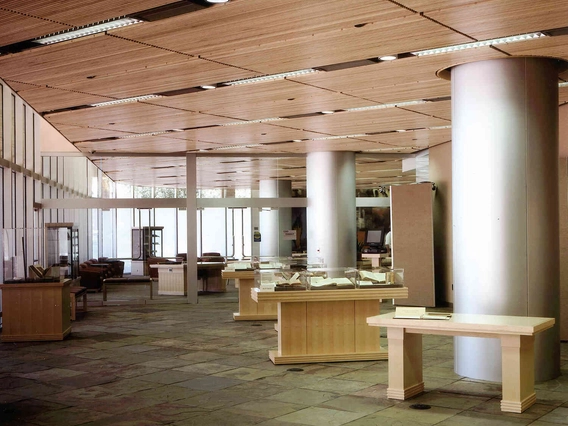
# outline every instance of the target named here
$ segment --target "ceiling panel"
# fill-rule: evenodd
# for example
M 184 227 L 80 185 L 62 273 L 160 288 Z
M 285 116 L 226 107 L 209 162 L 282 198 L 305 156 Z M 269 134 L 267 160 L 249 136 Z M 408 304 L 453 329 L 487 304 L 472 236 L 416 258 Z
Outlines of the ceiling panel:
M 115 18 L 136 13 L 136 12 L 153 8 L 171 3 L 171 0 L 128 0 L 124 1 L 110 0 L 68 0 L 50 1 L 28 0 L 2 0 L 1 7 L 14 13 L 35 17 L 48 21 L 58 22 L 73 27 L 85 25 Z
M 31 48 L 0 56 L 0 76 L 27 102 L 112 178 L 142 185 L 185 186 L 185 152 L 198 154 L 198 186 L 246 188 L 259 180 L 289 176 L 294 188 L 305 187 L 305 155 L 313 151 L 357 151 L 358 188 L 385 182 L 402 182 L 413 178 L 400 170 L 401 158 L 451 140 L 451 83 L 437 76 L 439 71 L 462 63 L 514 56 L 548 56 L 568 60 L 568 35 L 421 57 L 412 56 L 409 52 L 471 41 L 566 26 L 568 3 L 556 0 L 506 2 L 502 0 L 360 0 L 352 3 L 341 0 L 233 0 L 228 3 L 54 45 Z M 95 22 L 170 4 L 175 0 L 79 0 L 75 1 L 5 0 L 0 6 L 0 45 L 17 43 L 72 26 Z M 301 69 L 309 67 L 324 67 L 327 71 L 267 82 L 229 87 L 220 83 L 261 75 Z M 135 103 L 96 108 L 87 106 L 95 102 L 170 91 L 169 96 Z M 344 111 L 347 109 L 427 99 L 436 102 L 362 111 Z M 228 123 L 277 117 L 283 120 L 233 125 Z M 383 54 L 400 54 L 400 59 L 388 62 L 376 59 Z M 568 102 L 568 88 L 559 89 L 559 103 Z M 217 84 L 216 90 L 196 91 L 203 84 Z M 568 69 L 558 77 L 568 81 Z M 320 114 L 326 110 L 337 111 L 331 115 Z M 169 132 L 152 136 L 143 134 L 154 132 Z M 281 155 L 277 160 L 266 155 Z
M 483 40 L 526 33 L 559 28 L 567 26 L 566 16 L 568 16 L 568 2 L 561 0 L 518 0 L 514 1 L 492 0 L 484 0 L 465 4 L 461 3 L 455 6 L 453 1 L 448 1 L 446 7 L 428 12 L 427 16 L 449 27 L 466 34 L 477 40 Z
M 284 117 L 292 115 L 311 113 L 320 111 L 340 109 L 370 105 L 374 103 L 362 99 L 325 89 L 320 88 L 294 81 L 279 80 L 277 81 L 220 88 L 213 90 L 178 96 L 174 99 L 164 98 L 148 101 L 151 103 L 189 110 L 198 111 L 244 120 L 251 120 L 275 117 Z

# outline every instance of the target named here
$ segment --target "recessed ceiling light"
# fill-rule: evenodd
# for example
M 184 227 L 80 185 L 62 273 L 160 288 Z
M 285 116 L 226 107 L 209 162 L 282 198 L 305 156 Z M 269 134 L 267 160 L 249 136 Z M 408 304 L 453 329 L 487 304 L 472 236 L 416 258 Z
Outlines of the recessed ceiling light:
M 127 17 L 98 23 L 90 25 L 75 28 L 48 36 L 38 38 L 32 41 L 35 43 L 46 45 L 65 41 L 78 38 L 85 36 L 103 32 L 118 28 L 144 22 L 141 20 Z
M 385 61 L 391 61 L 397 59 L 397 56 L 395 55 L 387 55 L 379 57 L 380 60 Z

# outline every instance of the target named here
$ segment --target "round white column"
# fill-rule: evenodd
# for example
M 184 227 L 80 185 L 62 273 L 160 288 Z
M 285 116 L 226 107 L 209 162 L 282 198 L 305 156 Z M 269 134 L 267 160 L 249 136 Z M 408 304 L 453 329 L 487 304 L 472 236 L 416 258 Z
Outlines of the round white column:
M 307 236 L 308 258 L 313 259 L 320 257 L 329 268 L 355 267 L 357 252 L 355 189 L 355 154 L 351 152 L 314 152 L 307 155 L 306 165 L 307 173 L 307 196 L 308 200 L 307 217 Z
M 535 346 L 535 377 L 537 381 L 558 377 L 560 371 L 559 318 L 559 259 L 558 192 L 558 61 L 542 58 L 508 58 L 458 65 L 451 70 L 452 98 L 452 185 L 454 312 L 460 313 L 554 317 L 558 322 L 554 328 L 537 335 Z M 501 381 L 501 353 L 499 340 L 462 337 L 455 337 L 455 370 L 457 374 L 482 380 Z
M 261 236 L 260 251 L 260 256 L 267 257 L 282 257 L 291 256 L 292 252 L 292 241 L 283 240 L 282 235 L 282 231 L 291 229 L 291 208 L 280 208 L 271 210 L 261 210 L 259 219 Z M 291 181 L 283 180 L 261 180 L 259 183 L 259 198 L 287 198 L 292 197 L 292 185 Z

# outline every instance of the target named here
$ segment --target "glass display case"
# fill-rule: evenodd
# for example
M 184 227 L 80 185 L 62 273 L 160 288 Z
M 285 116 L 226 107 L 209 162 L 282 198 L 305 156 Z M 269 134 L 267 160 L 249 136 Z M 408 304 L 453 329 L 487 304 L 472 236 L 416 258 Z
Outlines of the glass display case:
M 356 268 L 324 268 L 308 268 L 304 273 L 306 277 L 307 288 L 310 290 L 322 290 L 345 289 L 353 289 L 357 288 L 358 272 Z
M 74 279 L 78 277 L 79 257 L 79 232 L 78 227 L 71 223 L 46 223 L 45 230 L 46 257 L 47 267 L 59 267 L 61 276 Z
M 255 270 L 255 287 L 259 288 L 260 291 L 273 291 L 296 290 L 306 290 L 305 278 L 302 272 L 288 269 L 286 270 L 282 268 L 273 268 L 271 269 L 266 268 Z
M 390 286 L 404 286 L 404 269 L 400 268 L 388 268 L 383 267 L 370 270 L 359 270 L 357 274 L 357 288 L 368 288 Z

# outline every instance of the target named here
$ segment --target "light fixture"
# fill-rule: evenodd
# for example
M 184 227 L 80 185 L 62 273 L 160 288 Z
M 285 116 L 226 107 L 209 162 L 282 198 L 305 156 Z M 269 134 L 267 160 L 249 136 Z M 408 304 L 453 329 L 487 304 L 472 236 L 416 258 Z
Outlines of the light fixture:
M 568 87 L 568 82 L 562 82 L 557 86 L 562 87 Z
M 332 110 L 324 110 L 326 111 L 321 111 L 321 114 L 333 114 L 336 112 Z
M 468 49 L 510 43 L 546 37 L 545 33 L 539 32 L 533 32 L 535 33 L 530 33 L 500 38 L 486 40 L 438 48 L 425 50 L 421 51 L 411 52 L 413 55 L 418 56 L 434 55 L 453 52 Z
M 314 138 L 308 139 L 313 141 L 326 140 L 334 140 L 339 139 L 354 138 L 367 136 L 369 135 L 364 133 L 362 134 L 340 135 L 341 136 L 329 136 Z
M 237 80 L 226 82 L 223 84 L 228 85 L 237 85 L 253 83 L 276 80 L 281 79 L 303 75 L 318 72 L 314 69 L 304 69 L 302 70 L 292 71 L 283 73 L 273 74 L 256 77 Z
M 350 112 L 358 111 L 362 111 L 378 109 L 385 109 L 397 107 L 401 107 L 417 105 L 428 103 L 430 101 L 422 100 L 415 100 L 411 101 L 393 103 L 390 103 L 374 105 L 362 107 L 348 108 L 344 110 Z
M 164 97 L 160 95 L 150 94 L 152 95 L 144 95 L 135 97 L 119 99 L 115 100 L 102 102 L 98 103 L 90 104 L 90 106 L 95 107 L 107 106 L 119 104 L 130 103 Z
M 284 118 L 276 117 L 272 117 L 274 118 L 268 118 L 252 120 L 245 121 L 233 122 L 221 124 L 221 126 L 229 126 L 240 125 L 249 124 L 260 123 L 276 121 L 284 120 Z
M 379 60 L 384 61 L 389 61 L 396 60 L 398 58 L 397 55 L 386 55 L 379 57 Z
M 118 137 L 117 139 L 127 139 L 140 137 L 153 136 L 163 134 L 171 133 L 171 131 L 155 131 L 157 132 L 140 133 L 136 134 L 132 134 Z
M 229 2 L 229 0 L 205 0 L 209 3 L 213 3 L 216 4 L 225 3 Z
M 200 151 L 212 151 L 225 150 L 239 148 L 254 148 L 263 146 L 266 144 L 250 144 L 248 145 L 230 145 L 219 147 L 204 149 Z
M 140 23 L 144 21 L 134 18 L 125 17 L 113 20 L 101 22 L 94 24 L 75 28 L 32 40 L 35 43 L 46 45 L 65 41 L 111 30 L 122 27 Z
M 214 89 L 217 87 L 214 85 L 202 85 L 200 86 L 202 89 L 209 90 Z

